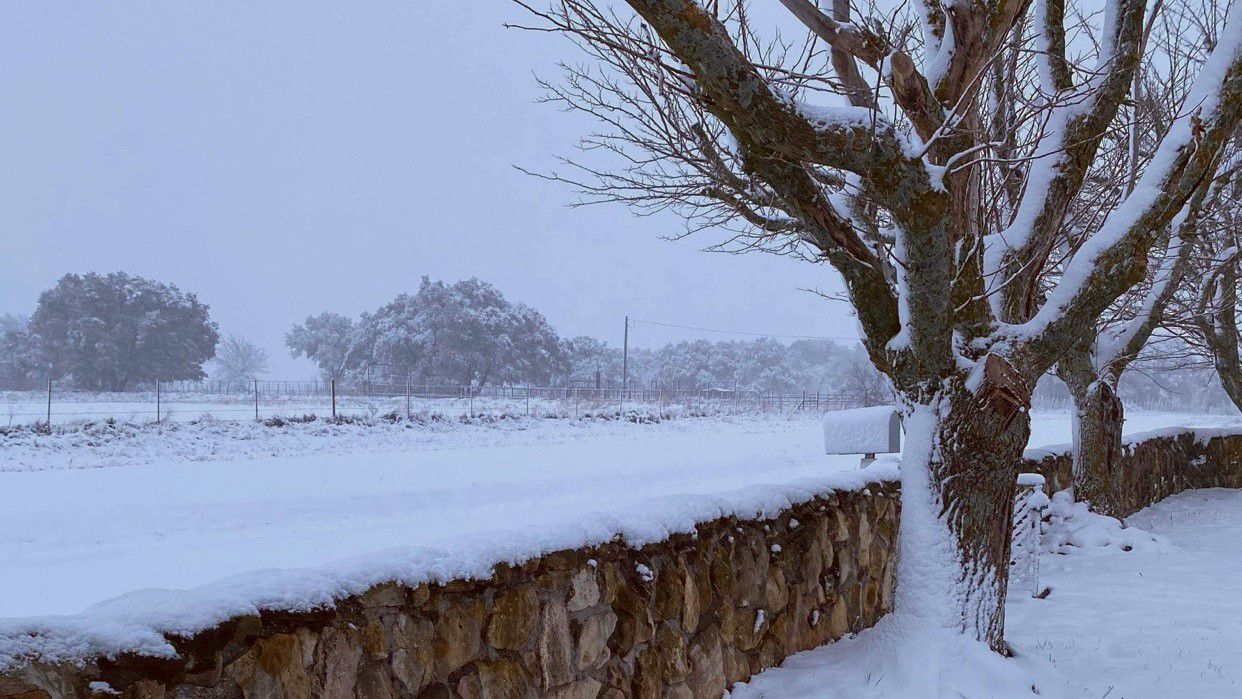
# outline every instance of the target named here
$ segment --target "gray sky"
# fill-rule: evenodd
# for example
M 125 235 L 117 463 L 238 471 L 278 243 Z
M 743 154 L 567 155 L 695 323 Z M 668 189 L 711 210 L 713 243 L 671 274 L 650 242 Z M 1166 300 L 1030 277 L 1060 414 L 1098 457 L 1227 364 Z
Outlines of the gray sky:
M 831 268 L 763 255 L 735 256 L 700 252 L 715 239 L 709 233 L 675 243 L 660 239 L 681 229 L 677 218 L 637 218 L 620 206 L 569 209 L 571 190 L 518 173 L 512 166 L 547 167 L 594 123 L 540 103 L 533 74 L 555 75 L 554 60 L 580 58 L 562 38 L 502 29 L 503 20 L 525 19 L 507 0 L 184 2 L 55 2 L 7 0 L 0 10 L 0 312 L 30 312 L 39 292 L 67 272 L 122 270 L 171 282 L 200 295 L 225 333 L 239 333 L 265 345 L 273 357 L 273 378 L 310 375 L 311 364 L 290 360 L 281 340 L 290 324 L 325 309 L 355 315 L 416 287 L 421 274 L 452 281 L 475 275 L 546 314 L 562 335 L 591 334 L 619 344 L 623 314 L 702 327 L 820 335 L 857 335 L 845 304 L 826 301 L 800 288 L 839 289 Z M 643 346 L 710 334 L 642 326 L 630 338 Z

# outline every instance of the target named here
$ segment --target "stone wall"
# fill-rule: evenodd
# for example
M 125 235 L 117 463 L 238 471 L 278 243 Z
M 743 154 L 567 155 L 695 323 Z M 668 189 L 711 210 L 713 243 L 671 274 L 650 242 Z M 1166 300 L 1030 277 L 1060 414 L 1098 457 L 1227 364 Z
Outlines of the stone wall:
M 898 508 L 896 483 L 857 492 L 840 492 L 797 505 L 771 520 L 720 519 L 699 525 L 694 535 L 679 535 L 635 550 L 621 543 L 555 553 L 515 566 L 497 566 L 492 579 L 406 587 L 388 583 L 314 613 L 267 613 L 233 620 L 188 638 L 172 638 L 179 657 L 171 660 L 126 655 L 77 666 L 32 664 L 0 677 L 0 698 L 105 696 L 114 691 L 125 697 L 612 697 L 719 697 L 727 687 L 789 656 L 870 626 L 892 607 Z
M 870 626 L 891 608 L 899 505 L 896 482 L 860 491 L 837 492 L 797 505 L 771 520 L 718 519 L 698 525 L 695 534 L 680 534 L 636 549 L 620 543 L 556 552 L 515 566 L 499 565 L 491 578 L 409 587 L 388 583 L 339 601 L 334 607 L 308 613 L 268 612 L 237 618 L 192 636 L 171 638 L 178 658 L 162 659 L 133 655 L 95 659 L 81 665 L 32 663 L 0 675 L 0 699 L 107 696 L 138 698 L 247 697 L 710 697 L 793 654 Z M 1152 436 L 1126 447 L 1121 500 L 1129 513 L 1184 489 L 1208 487 L 1242 487 L 1242 435 L 1199 433 Z M 1068 487 L 1072 469 L 1069 453 L 1050 453 L 1028 461 L 1023 470 L 1043 473 L 1053 491 Z
M 1118 502 L 1122 508 L 1121 516 L 1127 516 L 1168 496 L 1190 489 L 1215 487 L 1242 488 L 1242 434 L 1231 434 L 1218 430 L 1199 430 L 1156 436 L 1143 435 L 1127 441 L 1122 458 L 1121 480 L 1113 486 L 1119 490 Z M 1044 454 L 1040 459 L 1028 459 L 1024 469 L 1045 475 L 1050 493 L 1072 486 L 1072 456 L 1068 451 Z

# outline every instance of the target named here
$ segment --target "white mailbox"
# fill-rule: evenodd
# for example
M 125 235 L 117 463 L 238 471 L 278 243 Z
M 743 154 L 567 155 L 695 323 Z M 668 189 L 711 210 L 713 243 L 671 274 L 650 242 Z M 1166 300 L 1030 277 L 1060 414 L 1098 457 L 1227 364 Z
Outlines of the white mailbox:
M 825 453 L 831 455 L 862 454 L 864 466 L 875 460 L 875 455 L 882 453 L 899 453 L 901 448 L 901 413 L 893 406 L 877 406 L 866 408 L 824 412 L 823 424 Z

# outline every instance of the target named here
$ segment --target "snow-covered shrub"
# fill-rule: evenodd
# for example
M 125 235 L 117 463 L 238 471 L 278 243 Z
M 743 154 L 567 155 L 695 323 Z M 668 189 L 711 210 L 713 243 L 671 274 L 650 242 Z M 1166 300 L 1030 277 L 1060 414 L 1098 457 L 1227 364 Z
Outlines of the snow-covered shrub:
M 1075 501 L 1069 490 L 1063 490 L 1053 494 L 1043 522 L 1041 544 L 1045 551 L 1064 555 L 1081 551 L 1113 548 L 1126 552 L 1137 549 L 1143 550 L 1170 546 L 1167 539 L 1138 528 L 1126 525 L 1123 521 L 1090 511 L 1087 503 Z

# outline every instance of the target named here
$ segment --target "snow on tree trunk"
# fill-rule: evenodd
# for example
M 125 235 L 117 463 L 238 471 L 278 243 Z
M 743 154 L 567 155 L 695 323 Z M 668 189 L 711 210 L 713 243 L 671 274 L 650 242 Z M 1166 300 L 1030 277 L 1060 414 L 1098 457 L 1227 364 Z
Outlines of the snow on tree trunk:
M 949 629 L 960 631 L 1000 652 L 1004 646 L 1004 601 L 1007 584 L 1013 494 L 1020 460 L 1029 432 L 1029 413 L 996 405 L 985 396 L 961 387 L 937 397 L 933 403 L 907 402 L 905 409 L 906 448 L 901 461 L 902 500 L 897 589 L 894 614 L 915 633 L 921 630 Z

